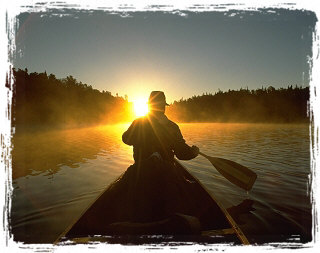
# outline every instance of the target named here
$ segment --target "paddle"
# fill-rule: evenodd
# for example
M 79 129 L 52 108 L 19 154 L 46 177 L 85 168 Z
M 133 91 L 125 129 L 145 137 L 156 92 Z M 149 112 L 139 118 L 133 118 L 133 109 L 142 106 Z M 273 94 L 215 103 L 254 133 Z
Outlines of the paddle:
M 227 179 L 232 183 L 245 190 L 248 191 L 251 189 L 257 177 L 256 173 L 255 173 L 246 167 L 235 162 L 226 159 L 215 157 L 211 157 L 201 152 L 199 152 L 199 154 L 208 159 L 215 168 Z

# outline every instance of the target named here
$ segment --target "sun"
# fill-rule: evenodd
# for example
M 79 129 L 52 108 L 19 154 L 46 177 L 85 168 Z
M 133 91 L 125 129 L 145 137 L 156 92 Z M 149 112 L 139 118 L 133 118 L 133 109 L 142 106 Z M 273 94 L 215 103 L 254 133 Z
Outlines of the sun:
M 147 99 L 139 98 L 140 99 L 135 99 L 133 102 L 134 112 L 137 117 L 139 117 L 147 115 L 148 111 L 149 111 L 148 106 Z

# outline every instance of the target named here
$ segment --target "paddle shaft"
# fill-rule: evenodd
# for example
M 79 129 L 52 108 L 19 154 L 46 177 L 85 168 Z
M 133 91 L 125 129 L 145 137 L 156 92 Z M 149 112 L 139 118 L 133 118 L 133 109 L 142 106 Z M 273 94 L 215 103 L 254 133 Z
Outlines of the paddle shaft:
M 199 151 L 199 154 L 208 159 L 210 158 L 212 158 L 203 153 Z

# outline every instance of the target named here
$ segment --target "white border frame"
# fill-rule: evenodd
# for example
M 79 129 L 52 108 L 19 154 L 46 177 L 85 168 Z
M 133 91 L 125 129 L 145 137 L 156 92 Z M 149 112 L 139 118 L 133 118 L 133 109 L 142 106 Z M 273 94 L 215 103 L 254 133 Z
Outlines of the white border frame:
M 9 119 L 12 96 L 12 79 L 11 82 L 11 88 L 5 87 L 6 77 L 10 70 L 11 65 L 8 55 L 14 52 L 15 48 L 14 32 L 15 18 L 19 13 L 27 11 L 40 12 L 50 9 L 68 8 L 77 9 L 95 10 L 100 7 L 104 7 L 106 11 L 118 12 L 122 15 L 126 16 L 126 11 L 161 11 L 177 13 L 183 15 L 183 11 L 195 11 L 199 12 L 210 11 L 247 10 L 253 11 L 262 8 L 283 8 L 291 10 L 306 10 L 314 12 L 319 19 L 320 5 L 316 0 L 303 0 L 283 1 L 283 2 L 272 0 L 257 1 L 249 0 L 223 0 L 218 1 L 198 0 L 176 0 L 172 1 L 166 0 L 140 0 L 121 0 L 117 1 L 93 0 L 66 0 L 59 3 L 55 2 L 26 0 L 6 0 L 1 2 L 0 19 L 0 78 L 1 82 L 0 91 L 0 143 L 1 147 L 0 166 L 0 183 L 1 181 L 0 197 L 3 208 L 3 217 L 0 221 L 2 229 L 0 244 L 5 250 L 26 250 L 32 252 L 36 250 L 45 251 L 53 251 L 66 252 L 72 250 L 85 250 L 89 247 L 94 247 L 96 251 L 105 252 L 106 249 L 115 252 L 127 250 L 147 250 L 145 246 L 96 245 L 57 246 L 49 245 L 26 245 L 14 242 L 12 238 L 9 238 L 7 217 L 10 206 L 10 195 L 12 191 L 11 179 L 11 140 L 12 134 L 11 123 Z M 317 169 L 319 169 L 319 132 L 319 116 L 320 103 L 319 96 L 320 92 L 319 33 L 318 35 L 319 22 L 317 22 L 313 36 L 313 58 L 309 58 L 310 68 L 310 94 L 309 115 L 312 120 L 310 124 L 310 136 L 311 168 L 312 174 L 310 178 L 310 183 L 312 187 L 313 215 L 314 219 L 313 230 L 314 237 L 312 242 L 302 247 L 299 251 L 306 250 L 315 250 L 319 242 L 319 218 L 318 214 L 319 208 L 319 201 L 317 201 L 319 195 L 318 188 L 319 176 L 317 176 Z M 214 247 L 199 245 L 192 246 L 178 246 L 175 251 L 186 252 L 214 250 L 229 251 L 249 251 L 278 249 L 271 245 L 255 247 L 253 246 L 238 248 L 240 247 L 229 247 L 225 245 Z M 170 246 L 163 246 L 162 250 L 170 250 Z M 194 6 L 197 5 L 197 8 L 189 8 Z M 218 9 L 223 5 L 224 9 Z M 284 251 L 291 250 L 281 248 Z M 155 7 L 160 4 L 162 7 Z

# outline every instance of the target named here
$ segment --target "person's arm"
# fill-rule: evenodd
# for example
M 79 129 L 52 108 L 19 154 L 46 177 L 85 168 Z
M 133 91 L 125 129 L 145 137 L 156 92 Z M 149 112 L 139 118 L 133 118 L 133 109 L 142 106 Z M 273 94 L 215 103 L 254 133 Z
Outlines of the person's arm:
M 125 144 L 130 145 L 132 145 L 136 143 L 137 136 L 137 132 L 138 124 L 137 120 L 134 120 L 126 132 L 124 132 L 122 136 L 122 140 Z
M 185 140 L 184 140 L 180 130 L 178 126 L 176 124 L 175 129 L 175 133 L 174 148 L 174 152 L 177 158 L 181 160 L 190 160 L 196 157 L 199 153 L 199 148 L 195 146 L 190 147 L 190 146 L 186 144 Z

